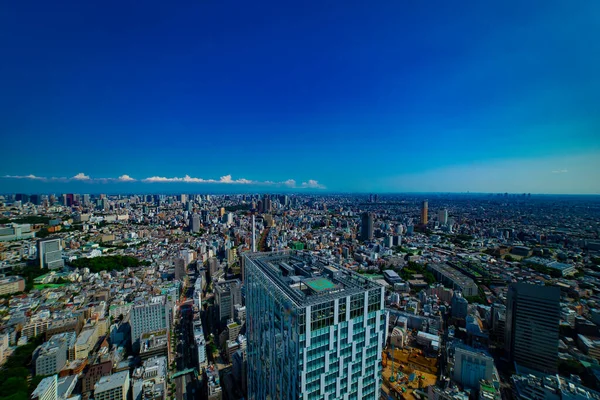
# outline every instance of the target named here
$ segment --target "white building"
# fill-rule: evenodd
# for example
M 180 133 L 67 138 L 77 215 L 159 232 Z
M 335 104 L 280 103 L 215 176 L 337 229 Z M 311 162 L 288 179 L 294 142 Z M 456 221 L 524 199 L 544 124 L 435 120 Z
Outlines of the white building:
M 31 397 L 32 400 L 57 400 L 57 374 L 49 377 L 44 378 L 38 385 L 32 394 Z
M 64 262 L 62 258 L 62 252 L 61 239 L 55 238 L 49 238 L 45 239 L 38 240 L 38 255 L 40 268 L 57 269 L 64 267 Z
M 140 302 L 132 307 L 130 314 L 131 334 L 131 339 L 133 344 L 134 350 L 139 349 L 140 344 L 139 342 L 142 334 L 155 331 L 169 329 L 169 307 L 164 296 L 156 296 Z

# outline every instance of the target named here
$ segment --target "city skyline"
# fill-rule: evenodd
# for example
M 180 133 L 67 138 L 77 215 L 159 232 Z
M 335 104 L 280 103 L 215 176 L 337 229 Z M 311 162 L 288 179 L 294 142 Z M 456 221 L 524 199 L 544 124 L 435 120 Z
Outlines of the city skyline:
M 598 35 L 594 17 L 600 10 L 600 3 L 484 4 L 468 1 L 468 7 L 384 2 L 373 5 L 331 3 L 302 7 L 274 3 L 236 5 L 233 9 L 223 4 L 190 4 L 169 8 L 149 3 L 142 9 L 122 5 L 101 7 L 75 2 L 61 6 L 41 4 L 34 8 L 13 2 L 2 16 L 0 32 L 15 39 L 4 46 L 5 62 L 0 67 L 3 164 L 0 168 L 0 187 L 7 192 L 78 191 L 82 181 L 62 182 L 51 177 L 74 177 L 80 173 L 98 180 L 98 191 L 113 192 L 140 185 L 122 177 L 217 180 L 230 175 L 245 187 L 292 180 L 333 192 L 463 192 L 600 193 L 600 144 L 598 106 L 600 55 L 599 43 L 580 40 Z M 5 177 L 34 175 L 48 181 Z

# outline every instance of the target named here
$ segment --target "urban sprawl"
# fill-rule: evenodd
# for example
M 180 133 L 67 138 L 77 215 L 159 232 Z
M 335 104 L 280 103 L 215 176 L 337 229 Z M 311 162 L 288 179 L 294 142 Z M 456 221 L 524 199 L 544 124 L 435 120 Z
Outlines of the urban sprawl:
M 189 194 L 168 195 L 10 194 L 0 198 L 0 400 L 38 400 L 332 399 L 482 399 L 600 399 L 600 198 L 593 196 L 549 196 L 522 194 L 337 195 L 335 194 Z

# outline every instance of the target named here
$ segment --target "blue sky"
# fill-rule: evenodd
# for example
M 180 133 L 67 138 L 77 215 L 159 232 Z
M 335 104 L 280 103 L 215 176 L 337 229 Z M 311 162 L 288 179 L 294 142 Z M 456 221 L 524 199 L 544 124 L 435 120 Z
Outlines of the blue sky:
M 48 192 L 75 191 L 97 192 L 181 190 L 200 191 L 302 190 L 379 192 L 440 191 L 563 193 L 600 193 L 600 3 L 555 1 L 449 2 L 382 1 L 248 2 L 206 1 L 172 2 L 39 2 L 6 3 L 0 14 L 0 131 L 3 157 L 0 166 L 0 191 Z

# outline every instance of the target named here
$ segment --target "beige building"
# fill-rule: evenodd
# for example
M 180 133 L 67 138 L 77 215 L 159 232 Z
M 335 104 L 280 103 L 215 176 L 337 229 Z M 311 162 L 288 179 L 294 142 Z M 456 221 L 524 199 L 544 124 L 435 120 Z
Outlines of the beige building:
M 18 276 L 8 276 L 0 279 L 0 296 L 13 293 L 21 292 L 25 290 L 25 281 L 22 277 Z
M 87 358 L 89 354 L 92 350 L 97 341 L 99 336 L 97 326 L 96 325 L 86 328 L 81 331 L 74 346 L 74 350 L 73 359 L 83 359 Z
M 127 400 L 130 384 L 129 371 L 123 371 L 111 375 L 102 377 L 96 384 L 94 387 L 94 400 Z

